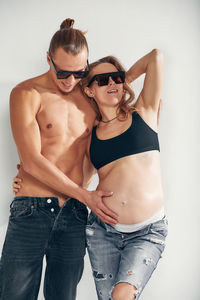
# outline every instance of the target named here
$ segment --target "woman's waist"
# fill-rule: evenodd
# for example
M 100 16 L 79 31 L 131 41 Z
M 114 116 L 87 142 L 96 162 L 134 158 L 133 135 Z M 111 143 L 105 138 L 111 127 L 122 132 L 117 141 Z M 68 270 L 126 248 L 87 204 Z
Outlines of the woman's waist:
M 99 179 L 99 187 L 104 188 L 108 187 L 114 190 L 119 191 L 120 189 L 130 191 L 130 193 L 136 190 L 141 192 L 145 191 L 143 190 L 152 191 L 156 190 L 162 186 L 162 180 L 161 176 L 160 165 L 156 164 L 139 164 L 135 163 L 134 164 L 132 160 L 128 160 L 122 163 L 117 162 L 112 165 L 108 165 L 98 171 Z
M 99 177 L 103 179 L 106 178 L 112 174 L 112 175 L 118 173 L 122 174 L 126 176 L 126 174 L 133 174 L 137 175 L 142 176 L 146 174 L 151 174 L 153 173 L 160 174 L 160 156 L 158 151 L 148 151 L 150 152 L 145 152 L 126 156 L 119 159 L 114 160 L 109 163 L 98 169 L 98 173 Z

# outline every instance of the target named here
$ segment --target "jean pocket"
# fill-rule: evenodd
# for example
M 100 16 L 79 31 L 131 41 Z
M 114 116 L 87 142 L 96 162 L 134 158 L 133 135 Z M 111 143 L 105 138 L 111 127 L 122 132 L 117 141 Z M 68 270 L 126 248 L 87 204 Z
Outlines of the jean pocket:
M 27 218 L 33 215 L 34 210 L 34 206 L 24 206 L 16 207 L 14 206 L 10 208 L 10 219 L 22 219 Z
M 87 224 L 88 212 L 87 208 L 83 209 L 78 208 L 74 207 L 73 210 L 74 217 L 80 222 L 86 225 Z
M 164 237 L 166 237 L 168 234 L 168 221 L 166 217 L 162 218 L 164 219 L 158 221 L 151 224 L 149 229 L 150 231 L 150 233 L 160 234 Z

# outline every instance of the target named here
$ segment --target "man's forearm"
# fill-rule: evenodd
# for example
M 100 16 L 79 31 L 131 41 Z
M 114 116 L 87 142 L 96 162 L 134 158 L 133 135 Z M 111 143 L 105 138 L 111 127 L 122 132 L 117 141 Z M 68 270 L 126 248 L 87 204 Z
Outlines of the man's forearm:
M 52 163 L 43 156 L 42 155 L 38 155 L 33 158 L 27 162 L 22 162 L 23 168 L 25 171 L 34 177 L 41 182 L 55 190 L 63 194 L 68 196 L 73 197 L 84 203 L 86 202 L 84 200 L 87 193 L 87 190 L 84 189 L 80 186 L 74 182 L 61 171 Z

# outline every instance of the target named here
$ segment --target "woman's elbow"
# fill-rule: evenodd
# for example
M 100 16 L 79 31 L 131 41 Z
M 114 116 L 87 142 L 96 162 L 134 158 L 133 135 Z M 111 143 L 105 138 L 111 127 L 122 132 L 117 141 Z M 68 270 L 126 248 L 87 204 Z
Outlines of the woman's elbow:
M 155 61 L 158 62 L 163 63 L 163 54 L 161 50 L 156 48 L 154 49 L 153 49 L 151 53 L 152 53 L 152 59 L 155 63 Z

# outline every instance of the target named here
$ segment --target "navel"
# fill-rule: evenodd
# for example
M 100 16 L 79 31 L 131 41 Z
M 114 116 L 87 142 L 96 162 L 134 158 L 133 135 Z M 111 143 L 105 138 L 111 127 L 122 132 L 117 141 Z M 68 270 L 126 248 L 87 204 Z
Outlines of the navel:
M 121 203 L 122 206 L 125 206 L 127 203 L 128 202 L 123 200 Z
M 48 124 L 47 125 L 46 127 L 49 129 L 52 128 L 52 124 L 50 123 Z
M 89 133 L 89 128 L 88 129 L 87 127 L 86 132 Z

